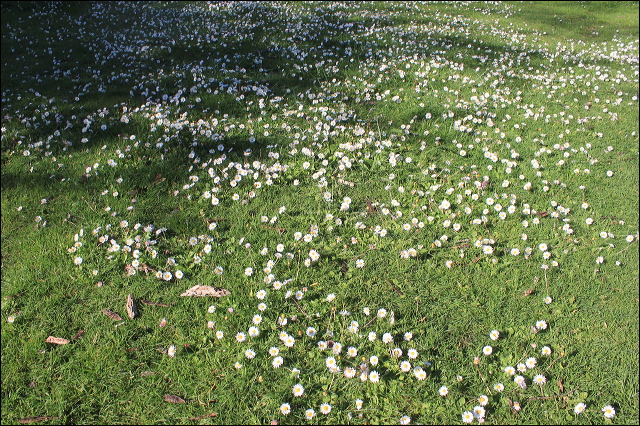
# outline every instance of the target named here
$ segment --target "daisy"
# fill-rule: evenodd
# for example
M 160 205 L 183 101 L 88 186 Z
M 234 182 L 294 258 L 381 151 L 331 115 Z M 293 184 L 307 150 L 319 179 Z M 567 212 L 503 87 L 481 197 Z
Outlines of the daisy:
M 402 425 L 406 425 L 410 424 L 411 419 L 410 417 L 405 415 L 400 418 L 399 423 Z
M 168 350 L 167 352 L 168 356 L 173 357 L 175 357 L 176 351 L 176 347 L 173 345 L 171 345 Z
M 379 360 L 380 359 L 376 356 L 374 355 L 370 357 L 369 362 L 372 364 L 370 365 L 376 366 L 378 364 Z
M 610 419 L 614 417 L 616 413 L 614 407 L 610 406 L 612 405 L 608 405 L 604 407 L 603 406 L 602 410 L 606 418 Z
M 372 331 L 368 333 L 368 340 L 371 341 L 375 341 L 377 337 L 376 333 Z
M 545 346 L 541 349 L 541 353 L 543 356 L 547 356 L 551 355 L 552 351 L 550 347 L 546 346 Z
M 245 353 L 245 357 L 249 359 L 253 359 L 255 356 L 255 351 L 254 351 L 251 349 L 246 349 L 244 355 Z
M 519 375 L 514 378 L 514 382 L 518 384 L 522 389 L 526 389 L 527 385 L 526 384 L 525 378 L 522 376 Z
M 509 375 L 514 375 L 516 373 L 516 369 L 512 366 L 507 366 L 506 368 L 505 366 L 504 372 Z
M 474 417 L 475 417 L 480 420 L 484 420 L 484 417 L 486 413 L 485 408 L 481 406 L 475 406 L 473 410 Z
M 355 376 L 356 374 L 356 370 L 354 368 L 350 367 L 345 367 L 344 372 L 345 377 L 350 378 L 356 377 Z
M 272 362 L 272 366 L 277 369 L 278 368 L 283 364 L 283 358 L 280 356 L 278 356 L 274 358 Z
M 294 396 L 299 397 L 303 395 L 304 391 L 304 387 L 301 384 L 297 384 L 293 386 L 292 391 Z
M 413 348 L 412 348 L 407 351 L 407 356 L 411 359 L 415 359 L 417 358 L 419 354 L 417 350 Z
M 378 372 L 374 370 L 369 373 L 369 380 L 374 383 L 376 383 L 380 380 L 380 376 Z
M 325 415 L 330 413 L 332 408 L 331 405 L 330 405 L 326 403 L 322 403 L 320 407 L 320 412 Z
M 584 403 L 578 403 L 574 408 L 574 412 L 577 416 L 578 415 L 585 411 L 586 407 L 586 404 Z
M 494 387 L 493 387 L 495 391 L 500 392 L 504 391 L 504 385 L 502 383 L 499 383 L 495 384 Z
M 312 337 L 314 337 L 316 334 L 316 329 L 312 327 L 308 327 L 306 331 L 307 336 Z
M 216 307 L 213 305 L 208 308 L 208 313 L 214 313 L 216 311 Z
M 490 339 L 495 341 L 496 340 L 499 338 L 499 331 L 497 330 L 492 330 L 490 333 Z
M 79 265 L 83 262 L 83 258 L 81 257 L 75 257 L 74 262 L 75 265 Z
M 305 418 L 308 420 L 310 420 L 314 418 L 316 414 L 314 410 L 312 409 L 307 409 L 305 412 Z
M 328 357 L 327 359 L 326 357 L 325 363 L 326 365 L 330 370 L 336 368 L 337 363 L 334 357 Z
M 472 412 L 466 411 L 462 413 L 462 421 L 465 423 L 469 423 L 473 422 L 474 416 Z
M 216 331 L 216 338 L 218 339 L 222 339 L 224 336 L 224 332 L 220 330 Z
M 541 386 L 545 384 L 546 382 L 546 378 L 544 375 L 540 374 L 539 374 L 535 376 L 534 375 L 533 382 L 536 384 Z
M 536 322 L 536 328 L 541 329 L 539 330 L 544 330 L 547 328 L 547 324 L 545 320 L 540 320 Z
M 356 408 L 357 410 L 361 410 L 363 405 L 363 400 L 359 399 L 357 399 L 355 400 Z
M 271 347 L 268 352 L 270 356 L 276 357 L 279 353 L 279 349 L 276 347 Z
M 532 369 L 536 367 L 537 361 L 535 357 L 530 357 L 526 360 L 525 364 L 527 368 Z
M 478 401 L 481 406 L 485 406 L 488 404 L 489 400 L 487 396 L 485 395 L 481 395 L 478 399 Z
M 353 357 L 352 358 L 357 356 L 357 349 L 354 347 L 350 347 L 347 349 L 347 353 L 349 357 Z
M 552 302 L 552 298 L 549 296 L 548 296 L 543 300 L 545 304 L 551 304 Z
M 280 406 L 279 411 L 284 415 L 288 415 L 291 411 L 291 409 L 290 404 L 286 403 L 284 403 Z
M 422 380 L 426 379 L 426 373 L 421 367 L 417 367 L 413 369 L 414 375 L 418 380 Z
M 483 352 L 485 356 L 491 355 L 493 350 L 491 346 L 487 345 L 488 346 L 483 347 Z
M 411 370 L 411 366 L 410 362 L 406 361 L 402 361 L 399 366 L 400 370 L 406 373 L 407 372 Z
M 382 341 L 387 344 L 393 342 L 393 337 L 391 333 L 385 333 L 382 338 Z
M 238 362 L 237 361 L 234 365 L 235 370 L 236 369 L 240 369 L 242 368 L 242 364 Z
M 16 318 L 16 317 L 12 315 L 7 318 L 7 322 L 10 323 L 14 323 Z
M 246 340 L 246 336 L 245 333 L 241 332 L 238 332 L 235 337 L 237 341 L 238 342 L 242 342 Z
M 628 243 L 632 243 L 633 242 L 635 237 L 632 235 L 628 235 L 625 239 Z
M 446 396 L 448 393 L 448 388 L 445 386 L 441 386 L 438 391 L 441 396 Z

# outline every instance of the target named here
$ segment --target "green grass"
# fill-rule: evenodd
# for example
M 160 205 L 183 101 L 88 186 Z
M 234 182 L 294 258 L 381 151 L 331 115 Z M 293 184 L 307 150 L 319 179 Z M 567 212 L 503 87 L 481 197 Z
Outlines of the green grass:
M 2 423 L 92 424 L 379 423 L 457 423 L 487 395 L 486 422 L 497 424 L 638 424 L 638 2 L 371 3 L 295 2 L 213 5 L 197 2 L 53 3 L 2 2 Z M 219 299 L 179 297 L 195 284 L 223 287 L 232 293 Z M 523 373 L 527 386 L 524 390 L 503 370 L 535 356 L 537 365 Z M 138 304 L 139 316 L 128 320 L 125 305 L 127 295 L 170 306 Z M 424 369 L 424 381 L 400 370 L 402 360 Z M 358 379 L 363 363 L 380 374 L 380 382 Z M 257 325 L 261 334 L 238 343 L 235 335 Z M 341 343 L 340 354 L 319 350 L 318 341 Z M 272 367 L 271 347 L 278 347 L 283 365 Z M 49 335 L 70 340 L 65 346 L 44 343 Z M 326 365 L 332 355 L 342 371 L 333 374 Z M 617 415 L 608 421 L 600 410 L 613 405 Z M 164 395 L 178 395 L 186 404 L 165 403 Z M 126 320 L 113 322 L 101 310 L 112 310 Z M 284 331 L 296 340 L 290 348 L 278 336 Z M 140 251 L 136 273 L 131 275 L 135 249 Z M 291 391 L 298 382 L 306 391 L 298 398 Z M 547 381 L 542 387 L 531 381 L 540 373 Z M 582 415 L 573 413 L 577 403 L 587 404 Z M 288 416 L 278 411 L 284 402 L 292 407 Z M 320 413 L 323 402 L 332 405 L 330 414 Z M 308 408 L 316 411 L 314 420 L 304 419 Z M 392 333 L 393 343 L 382 342 L 384 333 Z M 169 271 L 169 281 L 155 274 Z M 348 367 L 358 375 L 347 379 Z M 543 319 L 547 329 L 534 328 Z

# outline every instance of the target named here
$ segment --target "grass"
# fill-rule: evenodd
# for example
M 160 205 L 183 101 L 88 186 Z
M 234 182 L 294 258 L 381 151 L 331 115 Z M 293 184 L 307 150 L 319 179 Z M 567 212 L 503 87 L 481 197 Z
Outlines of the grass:
M 638 2 L 387 3 L 286 2 L 213 4 L 197 2 L 75 3 L 2 2 L 2 423 L 92 424 L 293 423 L 461 423 L 467 411 L 495 424 L 638 424 Z M 224 288 L 232 294 L 219 298 L 179 297 L 196 283 Z M 525 388 L 503 371 L 533 358 L 522 374 Z M 139 316 L 128 320 L 125 304 L 128 293 L 138 301 Z M 70 340 L 65 346 L 46 343 L 48 335 Z M 103 314 L 106 308 L 125 318 L 117 322 Z M 186 403 L 165 402 L 165 395 L 177 395 Z M 605 405 L 616 410 L 612 419 L 603 417 Z M 305 388 L 301 397 L 291 391 L 297 383 Z M 274 346 L 283 363 L 274 369 Z

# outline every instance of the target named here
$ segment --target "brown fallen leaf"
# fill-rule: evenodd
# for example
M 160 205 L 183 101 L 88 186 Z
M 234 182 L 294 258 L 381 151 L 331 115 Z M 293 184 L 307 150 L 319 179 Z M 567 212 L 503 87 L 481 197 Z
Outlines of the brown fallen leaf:
M 526 297 L 532 294 L 533 290 L 534 289 L 529 289 L 525 290 L 522 294 L 522 297 Z
M 86 333 L 85 332 L 84 330 L 79 330 L 77 334 L 72 337 L 72 339 L 77 339 L 81 338 L 82 334 Z
M 32 416 L 30 417 L 26 417 L 18 420 L 20 424 L 21 423 L 24 424 L 28 424 L 33 422 L 37 422 L 51 420 L 57 419 L 60 417 L 44 416 Z
M 165 395 L 164 397 L 164 401 L 172 403 L 184 403 L 187 402 L 183 399 L 175 395 Z
M 135 303 L 131 294 L 127 295 L 127 300 L 126 307 L 129 318 L 132 319 L 137 315 L 137 311 Z
M 186 291 L 180 295 L 182 296 L 186 296 L 201 297 L 205 296 L 220 297 L 226 296 L 231 294 L 228 290 L 221 288 L 209 286 L 196 285 Z
M 70 341 L 66 339 L 62 338 L 58 338 L 53 336 L 49 336 L 46 340 L 45 342 L 55 344 L 62 345 L 70 343 Z
M 151 371 L 144 371 L 139 374 L 143 377 L 148 377 L 156 374 L 155 372 Z
M 105 309 L 102 310 L 102 313 L 106 315 L 112 319 L 116 321 L 121 321 L 122 319 L 118 314 L 105 308 Z
M 560 378 L 558 381 L 558 386 L 560 390 L 560 392 L 564 392 L 564 387 L 562 382 Z

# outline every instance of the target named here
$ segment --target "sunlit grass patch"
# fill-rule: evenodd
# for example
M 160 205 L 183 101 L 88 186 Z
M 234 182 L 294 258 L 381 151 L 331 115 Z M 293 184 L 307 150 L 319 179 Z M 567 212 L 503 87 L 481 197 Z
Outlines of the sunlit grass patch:
M 583 3 L 577 12 L 563 4 L 454 3 L 210 3 L 97 3 L 87 6 L 56 4 L 47 10 L 3 3 L 2 268 L 3 421 L 12 422 L 43 416 L 56 423 L 316 422 L 321 423 L 564 423 L 637 422 L 638 60 L 637 17 L 630 8 Z M 197 285 L 208 286 L 210 297 L 180 296 Z M 131 320 L 125 305 L 132 294 L 138 312 Z M 48 336 L 68 340 L 67 344 L 44 343 Z M 593 19 L 603 29 L 584 32 Z

